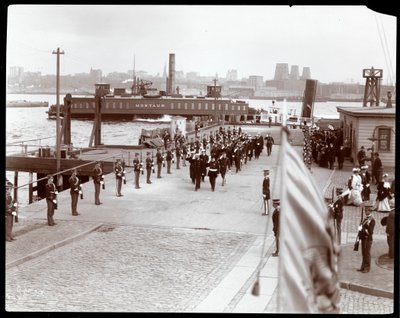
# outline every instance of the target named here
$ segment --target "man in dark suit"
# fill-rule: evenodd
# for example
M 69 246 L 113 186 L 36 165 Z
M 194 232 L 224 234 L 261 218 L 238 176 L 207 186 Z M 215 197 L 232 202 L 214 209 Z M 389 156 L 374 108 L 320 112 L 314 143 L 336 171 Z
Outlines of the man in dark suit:
M 362 262 L 361 267 L 357 270 L 363 273 L 366 273 L 370 271 L 371 263 L 371 255 L 370 253 L 373 240 L 373 233 L 375 225 L 375 220 L 372 216 L 372 211 L 369 209 L 365 209 L 365 217 L 359 227 L 358 237 L 361 241 L 362 253 Z
M 264 205 L 264 213 L 263 211 L 262 215 L 268 215 L 269 213 L 269 209 L 270 191 L 270 185 L 269 170 L 264 170 L 264 178 L 262 188 L 263 197 Z
M 338 168 L 341 169 L 343 168 L 344 158 L 344 147 L 342 144 L 337 151 Z
M 267 155 L 270 156 L 272 151 L 272 145 L 274 144 L 274 140 L 273 137 L 268 134 L 267 134 L 265 138 L 266 142 L 267 150 Z
M 57 209 L 57 196 L 58 192 L 56 187 L 54 183 L 53 182 L 53 176 L 49 175 L 48 178 L 48 182 L 46 185 L 46 194 L 47 210 L 47 214 L 48 226 L 52 226 L 56 225 L 53 218 L 54 214 L 54 210 Z
M 378 184 L 381 180 L 382 164 L 381 160 L 379 156 L 379 153 L 374 153 L 374 159 L 372 165 L 372 176 L 373 176 L 375 180 L 375 184 L 378 185 Z
M 274 257 L 280 256 L 279 255 L 279 228 L 280 200 L 278 199 L 273 199 L 273 206 L 275 209 L 272 215 L 273 228 L 273 232 L 274 232 L 276 246 L 275 251 L 272 255 Z
M 71 207 L 72 215 L 75 216 L 79 215 L 78 211 L 77 213 L 77 208 L 78 198 L 81 190 L 80 189 L 80 181 L 78 177 L 77 176 L 77 171 L 75 168 L 73 171 L 72 169 L 72 174 L 69 179 L 70 190 L 71 200 Z
M 200 156 L 197 152 L 194 156 L 195 157 L 191 159 L 193 166 L 193 175 L 195 183 L 195 190 L 196 192 L 199 188 L 200 189 L 202 174 L 202 159 L 201 161 Z

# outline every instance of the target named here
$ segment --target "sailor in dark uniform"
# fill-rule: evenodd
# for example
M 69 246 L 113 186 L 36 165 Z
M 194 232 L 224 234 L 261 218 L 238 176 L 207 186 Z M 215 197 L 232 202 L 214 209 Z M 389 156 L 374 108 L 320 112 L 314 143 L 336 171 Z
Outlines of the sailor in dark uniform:
M 147 184 L 151 184 L 152 183 L 150 179 L 151 176 L 151 172 L 154 166 L 153 160 L 150 152 L 147 152 L 146 164 L 147 180 Z
M 269 213 L 269 209 L 270 191 L 270 185 L 269 170 L 264 170 L 264 178 L 262 188 L 263 197 L 264 205 L 264 213 L 263 211 L 262 215 L 268 215 Z
M 157 178 L 162 178 L 161 175 L 161 169 L 164 159 L 162 154 L 160 148 L 157 148 L 156 158 L 157 164 Z
M 50 174 L 48 177 L 48 181 L 46 185 L 46 194 L 47 210 L 47 214 L 48 226 L 52 226 L 56 225 L 53 218 L 54 214 L 54 210 L 57 209 L 57 196 L 58 192 L 56 186 L 53 182 L 53 178 Z
M 273 137 L 268 134 L 267 134 L 265 138 L 266 142 L 267 150 L 267 155 L 270 156 L 272 151 L 272 145 L 274 144 L 274 140 Z
M 125 177 L 125 172 L 121 163 L 121 159 L 117 159 L 115 166 L 116 185 L 117 189 L 117 197 L 119 197 L 124 196 L 121 194 L 122 182 Z
M 200 189 L 202 174 L 203 171 L 202 170 L 203 166 L 202 161 L 200 158 L 200 154 L 196 153 L 193 162 L 193 170 L 195 182 L 195 190 L 196 192 L 199 188 Z
M 225 177 L 228 166 L 228 160 L 226 156 L 226 152 L 224 151 L 222 151 L 221 155 L 218 161 L 219 169 L 220 173 L 221 173 L 222 181 L 222 185 L 223 187 L 226 182 L 226 178 Z
M 102 204 L 100 201 L 99 197 L 100 193 L 100 188 L 101 182 L 105 182 L 103 180 L 103 172 L 102 170 L 99 162 L 96 162 L 95 166 L 93 170 L 93 175 L 92 175 L 95 188 L 95 204 L 98 205 Z
M 139 159 L 139 153 L 135 153 L 135 157 L 133 161 L 134 172 L 135 186 L 136 189 L 140 189 L 139 183 L 139 179 L 140 173 L 142 169 L 142 164 Z
M 205 149 L 203 149 L 202 148 L 200 157 L 202 170 L 202 174 L 201 178 L 203 182 L 204 180 L 204 179 L 207 174 L 207 167 L 209 162 L 209 158 L 207 154 Z
M 214 192 L 215 189 L 216 179 L 218 175 L 218 172 L 219 168 L 218 163 L 216 160 L 215 156 L 211 156 L 211 160 L 209 164 L 208 163 L 209 168 L 208 173 L 209 179 L 211 186 L 212 191 Z
M 238 173 L 238 171 L 241 171 L 241 167 L 242 153 L 240 145 L 238 145 L 233 152 L 232 158 L 234 155 L 234 160 L 236 168 L 236 173 Z
M 173 158 L 173 155 L 170 147 L 169 146 L 166 153 L 167 169 L 167 174 L 171 174 L 171 162 Z
M 75 216 L 80 215 L 77 211 L 77 206 L 79 195 L 80 194 L 82 193 L 79 179 L 77 176 L 77 170 L 73 168 L 72 173 L 72 174 L 69 179 L 70 190 L 71 202 L 71 207 L 72 215 Z
M 186 167 L 186 159 L 188 152 L 186 143 L 185 142 L 182 146 L 182 156 L 183 156 L 182 160 L 183 158 L 182 162 L 182 166 Z
M 14 240 L 13 236 L 12 231 L 14 220 L 14 216 L 16 216 L 16 210 L 17 204 L 13 199 L 11 193 L 11 192 L 13 188 L 13 184 L 9 181 L 6 178 L 6 203 L 5 207 L 6 225 L 6 241 L 10 242 Z
M 278 199 L 273 199 L 273 206 L 275 209 L 273 212 L 272 217 L 273 227 L 273 231 L 274 233 L 276 246 L 275 251 L 272 255 L 273 257 L 279 256 L 279 224 L 280 204 L 280 200 Z
M 176 161 L 176 169 L 179 170 L 180 168 L 181 151 L 181 149 L 179 145 L 177 145 L 175 149 Z
M 370 253 L 373 240 L 373 233 L 375 225 L 375 220 L 372 216 L 372 211 L 369 209 L 365 209 L 365 217 L 359 227 L 358 237 L 361 241 L 362 253 L 362 262 L 361 267 L 357 270 L 363 273 L 366 273 L 370 271 L 371 263 L 371 253 Z

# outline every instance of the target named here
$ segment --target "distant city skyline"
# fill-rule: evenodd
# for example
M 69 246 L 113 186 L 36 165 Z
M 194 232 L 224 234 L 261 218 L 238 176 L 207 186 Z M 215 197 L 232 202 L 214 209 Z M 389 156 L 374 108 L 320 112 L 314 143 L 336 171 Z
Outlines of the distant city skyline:
M 22 66 L 27 71 L 55 74 L 56 59 L 52 51 L 58 47 L 66 53 L 61 56 L 61 75 L 88 73 L 90 68 L 101 69 L 104 75 L 113 72 L 126 72 L 132 69 L 135 58 L 136 69 L 145 71 L 152 75 L 163 74 L 169 53 L 176 54 L 176 71 L 196 72 L 203 76 L 218 76 L 225 79 L 229 70 L 237 70 L 237 79 L 246 78 L 253 75 L 263 76 L 264 80 L 274 79 L 276 63 L 286 63 L 290 66 L 298 66 L 300 75 L 304 67 L 310 67 L 312 78 L 324 83 L 339 82 L 363 82 L 362 69 L 371 67 L 384 69 L 383 84 L 395 82 L 396 72 L 396 17 L 380 14 L 362 6 L 220 6 L 156 5 L 145 6 L 63 5 L 15 5 L 9 7 L 7 41 L 7 75 L 11 66 Z

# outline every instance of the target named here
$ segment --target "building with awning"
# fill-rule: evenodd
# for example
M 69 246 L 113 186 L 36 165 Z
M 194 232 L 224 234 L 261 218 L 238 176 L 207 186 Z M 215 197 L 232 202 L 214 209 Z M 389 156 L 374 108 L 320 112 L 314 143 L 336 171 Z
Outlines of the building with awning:
M 341 125 L 343 129 L 343 134 L 344 146 L 350 148 L 350 156 L 356 164 L 357 160 L 357 154 L 362 145 L 367 151 L 368 158 L 374 152 L 378 152 L 381 160 L 384 167 L 395 167 L 395 153 L 396 123 L 395 121 L 396 111 L 395 107 L 339 107 L 336 108 L 340 115 Z

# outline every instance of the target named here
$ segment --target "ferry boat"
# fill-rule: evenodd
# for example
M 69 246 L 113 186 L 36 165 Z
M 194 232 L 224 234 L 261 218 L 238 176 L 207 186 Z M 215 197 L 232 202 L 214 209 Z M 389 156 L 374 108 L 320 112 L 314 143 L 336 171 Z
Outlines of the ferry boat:
M 102 83 L 95 84 L 96 92 L 93 96 L 71 96 L 69 93 L 64 99 L 64 105 L 67 101 L 70 105 L 70 114 L 71 118 L 82 118 L 93 119 L 95 115 L 96 103 L 96 96 L 101 96 L 98 102 L 101 103 L 101 115 L 103 119 L 136 120 L 139 118 L 147 118 L 158 119 L 165 115 L 175 116 L 176 115 L 184 116 L 190 119 L 194 116 L 217 117 L 221 117 L 228 121 L 242 121 L 241 117 L 248 115 L 249 105 L 244 101 L 222 98 L 216 93 L 212 94 L 213 90 L 215 86 L 207 86 L 207 96 L 183 96 L 179 94 L 175 94 L 167 96 L 162 91 L 158 94 L 153 91 L 145 91 L 140 95 L 129 94 L 123 89 L 119 88 L 111 91 L 109 84 Z M 49 118 L 55 118 L 57 111 L 56 105 L 51 105 L 47 112 Z M 60 115 L 67 111 L 65 107 L 61 104 L 60 109 Z

